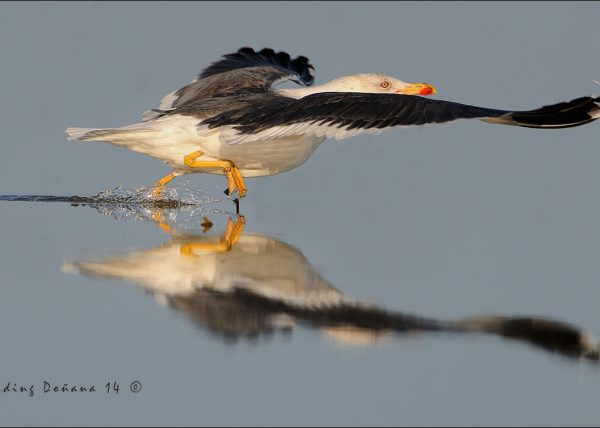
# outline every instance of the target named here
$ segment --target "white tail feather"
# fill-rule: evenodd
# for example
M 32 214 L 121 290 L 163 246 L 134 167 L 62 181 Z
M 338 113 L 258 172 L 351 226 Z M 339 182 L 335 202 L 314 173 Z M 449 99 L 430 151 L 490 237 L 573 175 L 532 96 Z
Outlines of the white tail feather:
M 68 141 L 99 141 L 116 143 L 121 142 L 134 140 L 137 138 L 144 138 L 149 136 L 149 135 L 160 131 L 149 127 L 143 123 L 138 123 L 120 128 L 87 128 L 71 127 L 66 129 Z
M 120 147 L 124 147 L 135 152 L 144 154 L 161 160 L 176 169 L 188 169 L 184 162 L 184 158 L 188 154 L 198 150 L 205 137 L 199 134 L 197 128 L 198 118 L 191 116 L 169 115 L 149 122 L 140 122 L 118 128 L 112 128 L 104 129 L 68 128 L 66 132 L 70 140 L 85 141 L 95 141 L 108 143 Z
M 73 141 L 82 139 L 83 136 L 89 132 L 97 130 L 97 129 L 92 128 L 88 128 L 70 127 L 65 130 L 66 134 L 67 132 L 67 137 L 68 141 Z

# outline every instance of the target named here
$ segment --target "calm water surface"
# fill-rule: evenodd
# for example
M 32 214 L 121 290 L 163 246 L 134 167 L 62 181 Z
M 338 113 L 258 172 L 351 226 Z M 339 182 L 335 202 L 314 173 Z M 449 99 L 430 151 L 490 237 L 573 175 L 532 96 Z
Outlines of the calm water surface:
M 444 420 L 516 422 L 520 420 L 572 421 L 575 409 L 592 411 L 599 374 L 597 342 L 600 324 L 593 302 L 578 301 L 576 294 L 591 296 L 595 292 L 581 279 L 556 292 L 543 283 L 519 282 L 508 274 L 500 276 L 503 299 L 491 299 L 486 291 L 497 285 L 474 281 L 474 273 L 468 270 L 461 284 L 450 276 L 422 289 L 401 272 L 402 259 L 386 273 L 378 272 L 377 255 L 381 248 L 402 245 L 393 239 L 353 235 L 342 244 L 358 248 L 350 263 L 339 263 L 339 255 L 326 249 L 332 245 L 330 235 L 312 236 L 310 224 L 290 224 L 287 229 L 276 229 L 263 215 L 236 215 L 231 200 L 174 208 L 140 204 L 12 202 L 2 201 L 5 234 L 18 232 L 19 238 L 3 246 L 2 317 L 6 382 L 29 388 L 27 392 L 9 391 L 1 394 L 9 419 L 43 423 L 43 414 L 55 411 L 54 419 L 69 423 L 89 421 L 96 408 L 105 410 L 92 418 L 107 424 L 116 421 L 166 423 L 175 419 L 186 423 L 255 424 L 277 421 L 311 424 L 318 420 L 332 424 L 421 422 L 440 423 Z M 53 386 L 97 387 L 98 392 L 53 392 Z M 564 300 L 554 306 L 538 304 L 546 293 L 560 293 Z M 556 413 L 548 403 L 572 403 L 568 410 Z M 464 294 L 441 302 L 435 292 Z M 132 394 L 129 383 L 139 380 L 142 390 Z M 508 414 L 495 408 L 501 404 L 511 408 Z M 366 219 L 357 228 L 373 228 Z M 393 228 L 389 234 L 406 233 Z M 24 418 L 25 409 L 35 409 Z M 121 391 L 112 390 L 116 381 Z

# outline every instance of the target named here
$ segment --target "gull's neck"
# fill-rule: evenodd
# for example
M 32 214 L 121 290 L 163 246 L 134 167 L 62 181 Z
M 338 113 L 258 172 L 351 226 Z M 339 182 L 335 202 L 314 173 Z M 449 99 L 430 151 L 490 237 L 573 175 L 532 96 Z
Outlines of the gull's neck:
M 292 98 L 299 99 L 312 94 L 323 92 L 337 92 L 346 91 L 350 92 L 352 88 L 345 88 L 341 86 L 335 82 L 331 81 L 322 85 L 313 86 L 309 87 L 304 87 L 296 89 L 278 89 L 274 90 L 281 95 Z

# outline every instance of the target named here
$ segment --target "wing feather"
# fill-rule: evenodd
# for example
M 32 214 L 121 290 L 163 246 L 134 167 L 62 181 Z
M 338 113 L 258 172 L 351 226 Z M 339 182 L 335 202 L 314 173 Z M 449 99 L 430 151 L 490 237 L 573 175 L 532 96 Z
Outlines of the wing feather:
M 284 74 L 280 76 L 274 77 L 271 83 L 280 83 L 281 79 L 292 80 L 302 85 L 309 86 L 314 82 L 314 77 L 310 70 L 315 68 L 309 62 L 308 57 L 302 56 L 293 59 L 285 52 L 275 52 L 273 49 L 265 48 L 258 52 L 248 46 L 240 49 L 235 53 L 227 54 L 221 59 L 213 63 L 202 71 L 198 77 L 199 79 L 241 68 L 256 67 L 273 67 L 280 70 Z
M 305 56 L 299 56 L 293 60 L 286 52 L 277 52 L 267 47 L 258 52 L 246 46 L 234 53 L 227 54 L 207 67 L 189 84 L 164 96 L 159 103 L 159 108 L 144 112 L 143 117 L 144 121 L 160 117 L 177 108 L 193 103 L 197 103 L 209 98 L 228 96 L 238 94 L 244 91 L 259 92 L 267 91 L 274 85 L 289 80 L 308 87 L 314 83 L 314 77 L 311 71 L 314 67 Z
M 236 110 L 225 112 L 204 120 L 200 125 L 210 128 L 229 126 L 232 130 L 225 139 L 230 145 L 294 135 L 309 134 L 339 139 L 356 135 L 365 132 L 377 132 L 397 126 L 419 125 L 448 122 L 459 119 L 479 119 L 489 122 L 517 126 L 543 128 L 558 128 L 576 126 L 587 123 L 600 117 L 600 97 L 585 97 L 528 111 L 513 111 L 481 107 L 453 102 L 408 95 L 360 93 L 317 93 L 298 99 L 276 96 L 265 97 Z

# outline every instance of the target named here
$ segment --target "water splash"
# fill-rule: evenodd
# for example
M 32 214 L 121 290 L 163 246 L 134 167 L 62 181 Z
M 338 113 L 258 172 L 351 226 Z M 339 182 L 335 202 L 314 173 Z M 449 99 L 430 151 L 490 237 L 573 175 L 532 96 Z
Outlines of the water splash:
M 174 208 L 192 205 L 202 205 L 214 202 L 219 202 L 220 200 L 210 196 L 202 189 L 191 186 L 175 187 L 165 187 L 158 196 L 154 194 L 156 188 L 143 186 L 131 189 L 123 186 L 119 186 L 114 189 L 103 191 L 92 197 L 90 203 L 101 204 L 115 204 L 142 205 L 156 207 Z
M 138 187 L 132 189 L 120 186 L 115 189 L 101 192 L 92 198 L 95 202 L 86 204 L 97 210 L 100 214 L 111 217 L 119 221 L 123 221 L 132 219 L 136 221 L 159 221 L 183 231 L 189 227 L 197 228 L 203 217 L 215 212 L 214 208 L 209 206 L 209 204 L 223 201 L 223 199 L 217 199 L 208 195 L 205 189 L 182 181 L 178 186 L 164 188 L 158 197 L 154 195 L 155 187 Z
M 45 202 L 64 202 L 69 203 L 73 206 L 86 206 L 96 209 L 100 214 L 112 217 L 119 221 L 132 219 L 138 221 L 157 221 L 157 219 L 179 229 L 187 229 L 188 224 L 196 228 L 204 216 L 214 214 L 230 216 L 231 213 L 217 209 L 211 204 L 225 201 L 230 198 L 218 199 L 209 195 L 206 190 L 206 186 L 191 185 L 187 180 L 176 185 L 163 188 L 159 195 L 155 195 L 156 186 L 144 186 L 133 188 L 119 186 L 111 190 L 106 190 L 92 196 L 12 195 L 0 195 L 0 201 Z
M 119 186 L 114 189 L 102 191 L 94 196 L 76 196 L 28 195 L 0 195 L 0 201 L 48 202 L 67 202 L 73 204 L 108 205 L 116 204 L 137 205 L 142 205 L 155 207 L 174 208 L 193 205 L 202 205 L 210 203 L 223 201 L 221 199 L 217 199 L 208 195 L 205 189 L 191 185 L 186 182 L 180 186 L 164 187 L 159 195 L 155 195 L 156 187 L 150 187 L 144 186 L 133 188 L 128 188 L 123 186 Z

